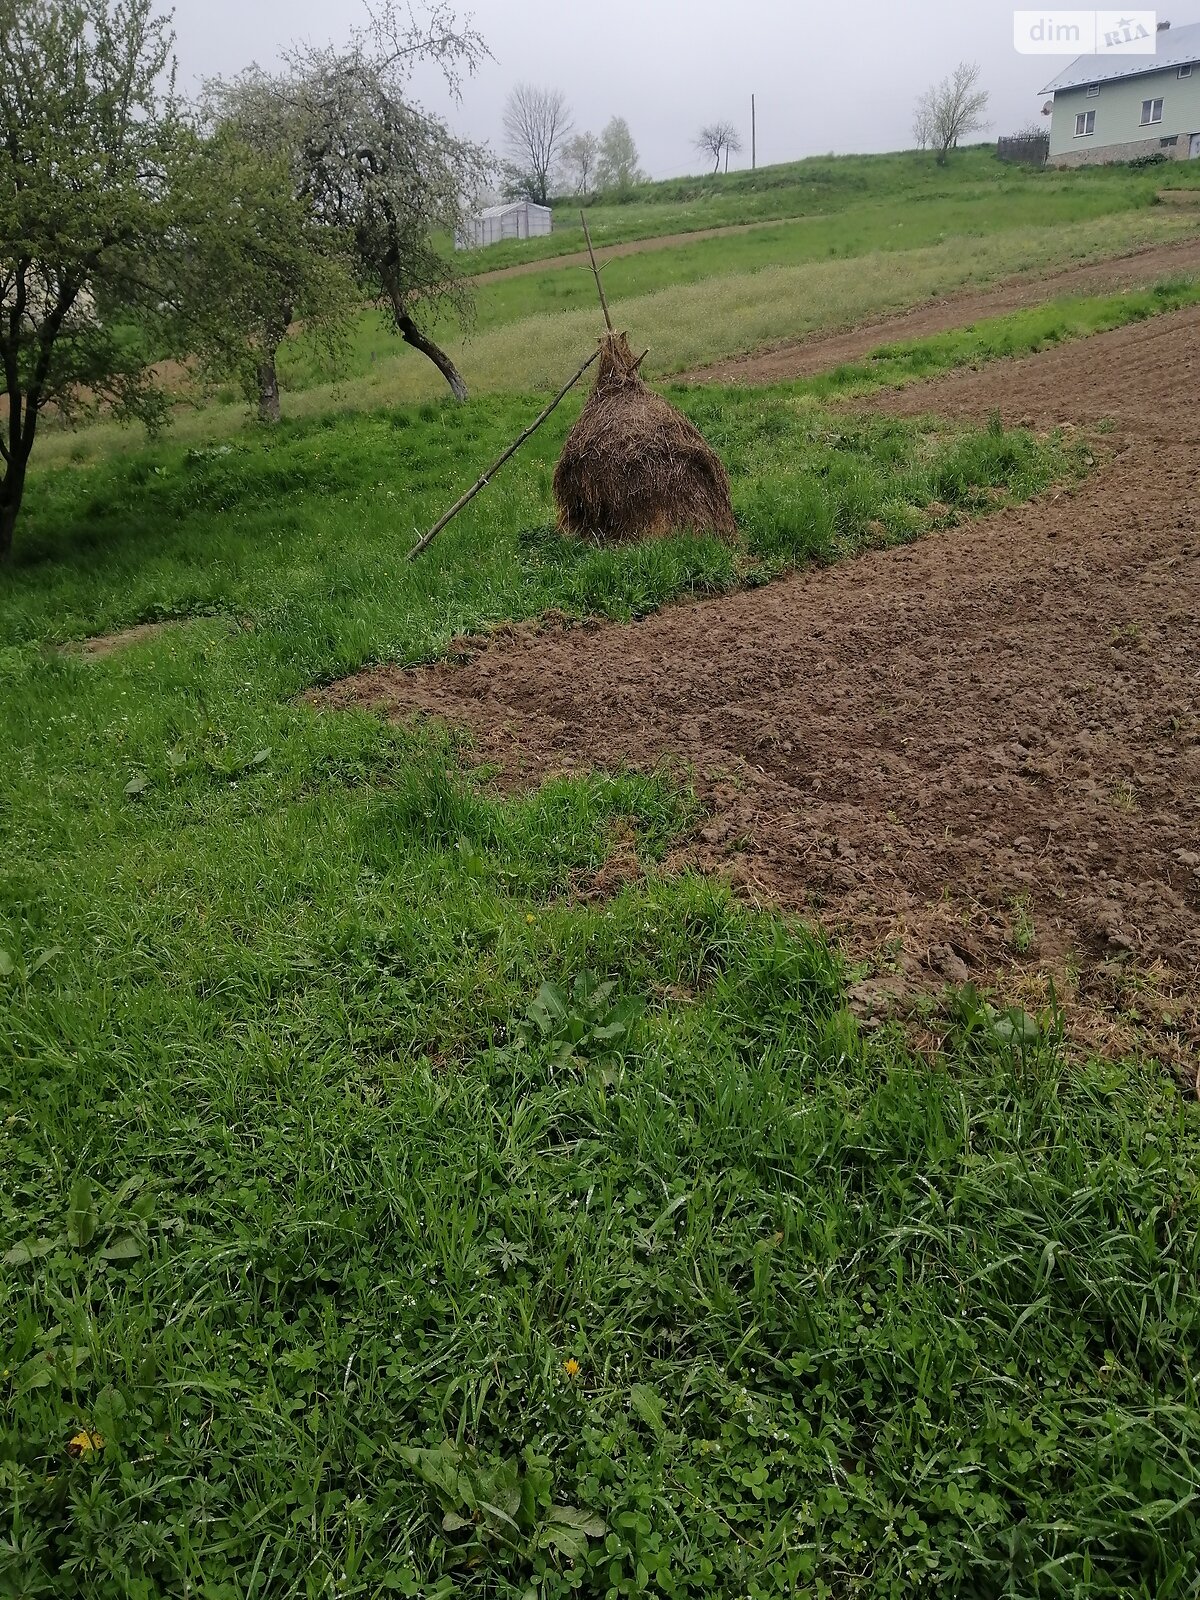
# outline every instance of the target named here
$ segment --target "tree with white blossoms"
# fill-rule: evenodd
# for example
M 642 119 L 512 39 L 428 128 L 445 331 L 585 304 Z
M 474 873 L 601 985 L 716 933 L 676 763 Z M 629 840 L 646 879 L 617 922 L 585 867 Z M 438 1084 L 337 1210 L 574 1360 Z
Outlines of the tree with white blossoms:
M 344 250 L 360 290 L 383 306 L 400 337 L 433 361 L 460 401 L 468 396 L 462 375 L 429 331 L 440 311 L 449 308 L 465 324 L 474 310 L 470 289 L 435 242 L 436 233 L 455 233 L 473 199 L 492 176 L 493 162 L 486 149 L 454 136 L 444 122 L 413 104 L 408 94 L 411 76 L 418 63 L 436 64 L 456 98 L 463 78 L 488 54 L 480 36 L 439 0 L 420 18 L 387 0 L 343 46 L 294 45 L 277 73 L 255 68 L 230 81 L 213 80 L 205 88 L 205 106 L 211 126 L 229 131 L 256 150 L 287 165 L 296 199 L 312 209 L 325 231 L 330 254 Z M 277 350 L 297 314 L 293 300 L 284 295 L 260 307 L 256 324 L 264 331 L 259 369 L 259 412 L 266 421 L 278 418 Z
M 318 309 L 318 277 L 337 298 L 328 274 L 313 267 L 304 244 L 305 212 L 279 185 L 279 174 L 229 139 L 203 140 L 176 95 L 170 21 L 153 15 L 153 0 L 0 0 L 0 360 L 4 381 L 0 437 L 0 561 L 10 556 L 38 428 L 49 412 L 60 426 L 100 410 L 156 428 L 167 418 L 169 403 L 154 368 L 164 356 L 197 354 L 226 373 L 245 361 L 245 344 L 223 310 L 240 295 L 288 277 L 298 298 Z

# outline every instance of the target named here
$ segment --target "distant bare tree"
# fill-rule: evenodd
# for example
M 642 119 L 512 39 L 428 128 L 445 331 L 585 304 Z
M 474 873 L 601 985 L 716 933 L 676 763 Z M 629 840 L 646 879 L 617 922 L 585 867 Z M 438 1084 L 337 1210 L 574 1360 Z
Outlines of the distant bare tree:
M 718 121 L 703 127 L 693 142 L 694 147 L 702 153 L 714 159 L 714 174 L 721 169 L 722 156 L 727 173 L 730 154 L 740 152 L 742 148 L 741 138 L 735 126 L 727 121 Z
M 503 125 L 508 152 L 530 198 L 544 205 L 549 196 L 551 180 L 573 127 L 573 119 L 565 97 L 561 91 L 520 84 L 508 96 L 503 117 Z
M 562 154 L 562 161 L 568 181 L 573 185 L 574 194 L 585 195 L 590 193 L 600 151 L 600 139 L 590 131 L 575 136 L 565 143 Z
M 918 99 L 914 109 L 912 131 L 917 149 L 923 151 L 928 149 L 933 139 L 934 113 L 933 106 L 934 90 L 927 90 Z
M 932 88 L 918 102 L 914 131 L 923 127 L 923 117 L 928 119 L 927 144 L 936 150 L 938 165 L 946 165 L 949 151 L 957 146 L 969 134 L 982 131 L 987 125 L 984 115 L 989 101 L 988 91 L 979 89 L 981 69 L 978 63 L 959 63 L 950 75 Z

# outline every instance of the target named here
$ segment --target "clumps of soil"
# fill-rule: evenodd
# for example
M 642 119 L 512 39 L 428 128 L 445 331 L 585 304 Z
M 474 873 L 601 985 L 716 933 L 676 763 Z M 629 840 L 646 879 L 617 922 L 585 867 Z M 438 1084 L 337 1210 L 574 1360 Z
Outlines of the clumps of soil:
M 625 334 L 610 334 L 602 342 L 597 379 L 592 392 L 565 445 L 552 483 L 561 530 L 606 542 L 635 540 L 677 532 L 714 533 L 731 540 L 737 535 L 728 478 L 723 464 L 690 420 L 643 382 Z
M 499 646 L 522 646 L 545 636 L 579 630 L 592 631 L 601 625 L 598 618 L 587 616 L 581 617 L 571 616 L 555 607 L 536 617 L 519 622 L 501 621 L 481 631 L 458 635 L 451 639 L 445 648 L 445 659 L 460 666 Z

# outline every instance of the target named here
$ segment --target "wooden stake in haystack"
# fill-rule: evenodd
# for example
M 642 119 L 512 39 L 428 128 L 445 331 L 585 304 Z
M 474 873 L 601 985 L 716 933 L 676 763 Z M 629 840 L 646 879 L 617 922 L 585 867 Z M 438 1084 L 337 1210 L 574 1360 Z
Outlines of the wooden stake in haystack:
M 552 483 L 562 530 L 608 542 L 645 538 L 677 531 L 713 532 L 730 539 L 737 533 L 725 467 L 690 420 L 644 382 L 638 373 L 645 354 L 635 360 L 625 334 L 614 331 L 585 215 L 582 222 L 607 328 L 600 349 L 600 362 L 593 390 L 566 443 Z
M 642 381 L 638 371 L 649 350 L 634 358 L 625 335 L 615 333 L 585 214 L 580 215 L 607 330 L 601 342 L 541 413 L 412 548 L 407 559 L 412 562 L 486 485 L 529 437 L 538 430 L 596 360 L 601 364 L 593 391 L 567 441 L 553 481 L 560 528 L 605 542 L 646 537 L 673 531 L 714 532 L 730 539 L 737 533 L 724 466 L 692 423 Z

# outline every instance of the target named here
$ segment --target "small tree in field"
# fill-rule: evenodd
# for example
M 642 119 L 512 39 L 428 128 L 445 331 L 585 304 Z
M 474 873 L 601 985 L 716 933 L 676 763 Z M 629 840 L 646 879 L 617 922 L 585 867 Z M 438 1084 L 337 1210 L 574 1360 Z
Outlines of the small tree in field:
M 717 121 L 702 128 L 692 143 L 696 149 L 714 160 L 714 173 L 719 172 L 723 158 L 727 173 L 730 153 L 740 153 L 743 144 L 735 126 L 727 121 Z
M 912 130 L 917 150 L 926 151 L 932 142 L 934 130 L 933 90 L 928 90 L 919 97 L 914 108 Z
M 306 294 L 302 211 L 248 151 L 201 141 L 176 101 L 170 25 L 152 14 L 151 0 L 0 0 L 0 348 L 6 416 L 0 433 L 0 561 L 9 555 L 40 420 L 51 409 L 60 423 L 98 406 L 156 427 L 166 417 L 167 400 L 154 380 L 153 360 L 198 352 L 225 369 L 243 359 L 244 347 L 223 311 L 246 285 L 261 285 L 282 271 Z
M 589 131 L 569 139 L 563 147 L 562 163 L 567 180 L 572 185 L 574 194 L 587 196 L 590 192 L 595 176 L 601 146 L 598 137 Z
M 491 174 L 491 160 L 484 149 L 454 137 L 444 123 L 409 102 L 406 91 L 413 67 L 422 60 L 435 61 L 457 94 L 461 70 L 470 71 L 487 52 L 480 38 L 438 3 L 423 22 L 387 3 L 343 48 L 299 46 L 288 53 L 283 70 L 271 75 L 256 67 L 231 82 L 214 81 L 206 87 L 206 104 L 211 122 L 287 168 L 294 194 L 317 218 L 327 256 L 345 250 L 360 290 L 383 303 L 401 337 L 437 365 L 458 400 L 467 398 L 466 385 L 451 359 L 432 338 L 428 327 L 441 306 L 448 305 L 465 321 L 472 310 L 471 294 L 432 240 L 436 231 L 455 232 L 466 204 Z M 257 308 L 253 323 L 260 336 L 259 403 L 263 420 L 278 419 L 277 349 L 300 310 L 291 294 L 282 293 Z
M 535 203 L 546 204 L 553 178 L 573 127 L 573 120 L 565 97 L 561 91 L 520 84 L 509 94 L 503 117 L 506 148 L 511 159 L 510 188 L 523 190 Z
M 950 75 L 925 93 L 917 103 L 914 126 L 920 148 L 932 147 L 937 153 L 938 165 L 946 165 L 950 149 L 957 147 L 970 134 L 982 131 L 987 126 L 984 115 L 989 101 L 988 91 L 978 88 L 982 70 L 976 63 L 960 63 Z
M 613 117 L 605 128 L 600 141 L 600 152 L 597 170 L 597 181 L 599 188 L 607 190 L 625 190 L 645 179 L 638 163 L 638 151 L 627 122 L 623 118 Z
M 158 272 L 163 302 L 184 308 L 177 344 L 212 378 L 234 378 L 265 421 L 279 421 L 279 388 L 275 373 L 275 351 L 292 316 L 303 319 L 307 334 L 333 368 L 339 363 L 348 329 L 361 303 L 346 236 L 331 229 L 318 217 L 310 201 L 294 196 L 287 163 L 243 142 L 226 127 L 203 139 L 193 139 L 194 155 L 176 182 L 176 205 L 181 239 L 202 239 L 202 244 L 174 250 Z M 205 219 L 221 217 L 220 227 L 206 226 Z

